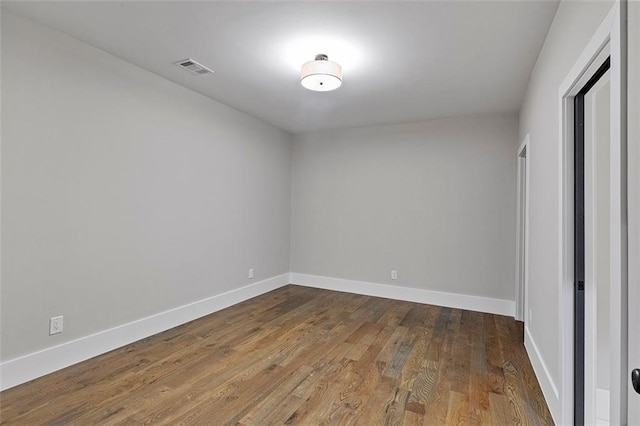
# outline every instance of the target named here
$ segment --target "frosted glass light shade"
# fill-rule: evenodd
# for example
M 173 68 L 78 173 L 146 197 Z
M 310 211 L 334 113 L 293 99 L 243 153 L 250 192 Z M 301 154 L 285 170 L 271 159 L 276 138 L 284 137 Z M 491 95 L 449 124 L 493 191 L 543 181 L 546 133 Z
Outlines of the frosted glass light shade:
M 337 89 L 342 83 L 342 69 L 340 65 L 334 62 L 328 60 L 326 55 L 317 55 L 315 60 L 303 64 L 301 71 L 301 82 L 302 86 L 310 90 L 317 91 L 329 91 Z

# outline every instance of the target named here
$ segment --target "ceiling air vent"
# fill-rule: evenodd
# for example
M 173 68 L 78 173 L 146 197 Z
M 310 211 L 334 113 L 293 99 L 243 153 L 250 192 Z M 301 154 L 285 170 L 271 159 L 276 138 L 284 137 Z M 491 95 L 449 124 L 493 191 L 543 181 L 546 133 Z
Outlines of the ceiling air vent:
M 194 74 L 199 75 L 213 74 L 215 72 L 210 69 L 193 60 L 189 58 L 174 63 L 175 64 L 190 72 Z

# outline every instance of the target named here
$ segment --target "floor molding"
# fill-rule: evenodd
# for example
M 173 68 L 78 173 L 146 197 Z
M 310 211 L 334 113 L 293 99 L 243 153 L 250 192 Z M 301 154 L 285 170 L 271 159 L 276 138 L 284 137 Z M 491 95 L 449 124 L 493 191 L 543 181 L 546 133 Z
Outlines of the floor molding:
M 290 274 L 286 273 L 182 306 L 90 335 L 49 348 L 19 357 L 0 364 L 0 390 L 7 389 L 72 365 L 155 334 L 172 328 L 215 312 L 286 285 L 290 282 Z
M 287 273 L 150 316 L 138 320 L 19 357 L 0 364 L 0 390 L 7 389 L 72 365 L 185 323 L 207 315 L 291 283 L 305 286 L 360 294 L 476 311 L 511 316 L 515 314 L 515 302 L 505 300 L 374 283 L 295 273 Z
M 407 287 L 366 282 L 320 276 L 297 273 L 291 273 L 291 283 L 305 286 L 385 298 L 422 303 L 455 308 L 509 316 L 513 317 L 515 313 L 515 302 L 513 301 L 429 290 Z
M 522 343 L 521 324 L 506 316 L 472 313 L 467 317 L 454 314 L 461 311 L 428 305 L 290 285 L 197 320 L 192 324 L 144 339 L 139 347 L 150 354 L 149 362 L 140 364 L 141 353 L 126 351 L 127 347 L 42 378 L 2 393 L 2 420 L 13 425 L 58 424 L 87 425 L 119 424 L 282 425 L 287 422 L 311 426 L 323 418 L 328 425 L 355 424 L 366 426 L 389 424 L 411 423 L 412 417 L 428 425 L 462 424 L 474 417 L 490 420 L 497 426 L 509 426 L 512 411 L 522 414 L 522 425 L 549 425 L 553 423 L 539 386 L 531 386 L 534 374 Z M 472 401 L 493 401 L 494 389 L 488 385 L 504 374 L 512 375 L 505 393 L 495 404 L 468 405 L 459 391 L 466 388 Z M 410 394 L 402 389 L 409 388 L 429 399 L 405 405 Z M 473 374 L 459 374 L 464 365 L 472 365 Z M 484 335 L 491 335 L 491 345 L 479 344 Z M 188 394 L 175 388 L 185 384 Z M 466 324 L 466 319 L 474 319 L 474 324 Z
M 524 345 L 527 352 L 534 371 L 539 383 L 551 414 L 557 424 L 562 424 L 559 421 L 562 417 L 559 391 L 550 374 L 547 367 L 531 334 L 528 327 L 525 324 L 525 340 Z

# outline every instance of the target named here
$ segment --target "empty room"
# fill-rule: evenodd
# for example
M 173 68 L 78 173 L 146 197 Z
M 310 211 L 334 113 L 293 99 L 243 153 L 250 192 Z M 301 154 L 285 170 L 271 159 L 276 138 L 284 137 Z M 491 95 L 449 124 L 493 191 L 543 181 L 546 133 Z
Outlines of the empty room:
M 636 1 L 1 1 L 1 118 L 0 425 L 188 424 L 199 425 L 438 425 L 459 424 L 610 425 L 640 424 L 640 214 L 640 2 Z

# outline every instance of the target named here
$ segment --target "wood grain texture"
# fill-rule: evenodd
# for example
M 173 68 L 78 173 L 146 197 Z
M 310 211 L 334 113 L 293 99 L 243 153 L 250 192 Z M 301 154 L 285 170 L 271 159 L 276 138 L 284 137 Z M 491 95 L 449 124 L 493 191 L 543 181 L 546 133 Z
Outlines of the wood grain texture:
M 0 425 L 53 424 L 93 425 L 98 424 L 270 425 L 349 424 L 371 425 L 518 424 L 544 425 L 553 423 L 524 348 L 522 325 L 509 317 L 289 285 L 229 308 L 0 393 Z

